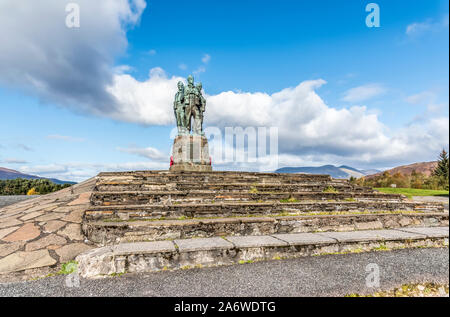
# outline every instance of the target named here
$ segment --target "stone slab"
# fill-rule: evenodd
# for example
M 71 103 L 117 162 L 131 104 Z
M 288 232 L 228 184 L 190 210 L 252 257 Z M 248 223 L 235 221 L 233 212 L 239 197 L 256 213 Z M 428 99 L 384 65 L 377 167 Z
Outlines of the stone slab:
M 64 226 L 65 224 L 66 226 L 66 222 L 61 221 L 57 220 L 53 220 L 48 222 L 44 225 L 44 227 L 43 231 L 46 233 L 50 233 L 58 230 Z
M 2 239 L 3 240 L 8 242 L 25 241 L 31 240 L 39 236 L 41 232 L 40 232 L 39 228 L 32 223 L 27 223 L 12 233 Z
M 256 248 L 269 246 L 273 247 L 282 246 L 288 246 L 288 242 L 275 238 L 271 236 L 227 236 L 226 239 L 232 243 L 233 243 L 235 247 L 240 248 Z
M 66 239 L 62 237 L 55 234 L 51 234 L 47 236 L 35 241 L 31 242 L 26 245 L 25 251 L 32 251 L 40 249 L 45 248 L 51 245 L 63 245 L 68 242 L 67 241 Z
M 16 219 L 12 218 L 13 219 L 9 219 L 6 221 L 0 221 L 0 229 L 6 228 L 9 227 L 16 226 L 22 224 L 22 222 Z
M 62 220 L 63 221 L 77 223 L 81 223 L 82 221 L 82 217 L 84 213 L 84 208 L 82 209 L 78 209 L 73 211 L 69 214 L 60 220 Z
M 82 234 L 81 233 L 81 226 L 78 224 L 68 224 L 65 228 L 57 232 L 59 234 L 65 236 L 71 240 L 83 240 L 84 238 Z
M 430 238 L 436 238 L 449 237 L 449 227 L 425 227 L 421 228 L 408 228 L 396 229 L 400 231 L 407 232 L 421 234 L 425 235 Z
M 19 252 L 11 254 L 6 257 L 0 260 L 0 273 L 6 273 L 20 271 L 28 269 L 37 268 L 46 266 L 50 266 L 56 264 L 56 260 L 52 258 L 47 250 L 37 250 L 39 251 L 25 252 Z
M 0 244 L 0 257 L 4 257 L 18 250 L 23 247 L 24 243 L 25 242 L 14 242 L 16 243 L 12 243 Z
M 86 193 L 81 193 L 78 198 L 67 204 L 69 206 L 80 205 L 84 204 L 88 204 L 90 199 L 91 193 L 92 192 L 84 192 Z
M 294 246 L 299 245 L 322 244 L 338 243 L 337 242 L 337 240 L 327 237 L 312 233 L 298 233 L 296 234 L 277 234 L 272 236 L 276 238 L 284 241 Z
M 19 228 L 21 227 L 17 226 L 14 226 L 16 227 L 11 227 L 4 229 L 0 229 L 0 239 L 1 239 Z
M 43 221 L 45 222 L 62 218 L 64 215 L 60 213 L 56 213 L 50 212 L 52 213 L 45 213 L 45 214 L 34 219 L 36 221 Z
M 145 254 L 157 253 L 168 252 L 176 252 L 175 245 L 170 241 L 157 241 L 153 242 L 147 242 L 129 243 L 125 243 L 117 245 L 113 247 L 113 251 L 115 255 Z
M 35 211 L 20 218 L 20 220 L 24 221 L 28 221 L 29 220 L 37 217 L 42 215 L 43 213 L 43 211 Z
M 206 238 L 190 239 L 182 240 L 182 239 L 174 241 L 178 248 L 180 252 L 203 251 L 223 249 L 231 249 L 234 247 L 233 244 L 219 237 L 215 237 L 211 238 Z
M 75 257 L 84 252 L 91 249 L 92 247 L 83 243 L 72 243 L 74 244 L 69 244 L 55 250 L 56 254 L 60 257 L 60 262 L 66 262 L 74 259 Z
M 400 230 L 369 230 L 365 231 L 341 232 L 334 232 L 316 233 L 319 235 L 330 238 L 338 240 L 340 242 L 352 242 L 375 241 L 391 240 L 414 239 L 422 239 L 426 237 L 425 235 L 421 234 L 399 231 Z

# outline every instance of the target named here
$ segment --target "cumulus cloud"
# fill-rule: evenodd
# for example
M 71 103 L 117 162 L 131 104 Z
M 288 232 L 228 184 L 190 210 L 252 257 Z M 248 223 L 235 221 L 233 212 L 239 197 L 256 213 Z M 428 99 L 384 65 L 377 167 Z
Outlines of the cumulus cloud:
M 383 94 L 386 92 L 386 88 L 380 84 L 368 84 L 366 85 L 360 86 L 353 88 L 349 89 L 344 95 L 345 96 L 341 99 L 344 101 L 353 103 L 365 101 Z
M 7 158 L 3 160 L 3 163 L 12 164 L 25 164 L 29 163 L 25 160 L 13 158 Z
M 406 101 L 409 103 L 424 108 L 423 112 L 413 118 L 411 122 L 423 121 L 432 118 L 437 114 L 443 112 L 441 111 L 448 108 L 448 102 L 444 103 L 438 101 L 438 94 L 432 91 L 428 90 L 406 97 Z
M 205 64 L 209 63 L 210 59 L 211 61 L 211 56 L 209 54 L 205 54 L 202 58 L 202 62 Z
M 27 145 L 20 143 L 18 144 L 16 144 L 12 147 L 25 151 L 30 152 L 34 151 L 34 149 Z
M 168 156 L 168 155 L 163 153 L 157 149 L 151 147 L 143 148 L 136 147 L 120 148 L 121 147 L 117 148 L 119 151 L 136 155 L 147 158 L 153 160 L 167 160 Z
M 137 80 L 128 74 L 115 74 L 113 84 L 106 89 L 116 98 L 118 106 L 107 115 L 119 121 L 133 122 L 150 125 L 167 125 L 173 123 L 173 99 L 177 89 L 177 82 L 185 79 L 175 76 L 168 78 L 164 71 L 160 68 L 155 68 L 149 71 L 149 80 L 142 82 Z
M 423 35 L 429 32 L 435 32 L 441 30 L 445 28 L 448 28 L 449 24 L 449 16 L 447 13 L 442 19 L 437 21 L 432 19 L 428 19 L 427 21 L 421 22 L 415 22 L 408 25 L 405 32 L 407 36 L 412 37 L 422 36 Z
M 105 87 L 111 84 L 114 73 L 114 64 L 116 57 L 124 53 L 127 47 L 126 30 L 137 23 L 146 5 L 145 0 L 107 0 L 103 1 L 77 0 L 80 8 L 80 28 L 68 28 L 65 23 L 67 13 L 65 9 L 67 2 L 50 0 L 30 1 L 2 0 L 0 4 L 0 39 L 1 43 L 0 56 L 0 84 L 19 88 L 36 95 L 43 100 L 97 114 L 108 113 L 117 103 Z
M 81 182 L 102 172 L 124 171 L 147 170 L 161 170 L 168 169 L 169 161 L 161 162 L 156 162 L 144 161 L 142 162 L 130 162 L 103 164 L 81 163 L 48 164 L 47 165 L 25 166 L 21 166 L 18 170 L 23 173 L 36 175 L 38 176 L 50 178 L 57 178 L 61 180 Z
M 430 141 L 435 136 L 433 120 L 442 120 L 431 117 L 414 128 L 410 126 L 396 131 L 391 131 L 381 122 L 376 114 L 368 111 L 366 107 L 359 106 L 337 109 L 326 104 L 316 91 L 326 83 L 323 79 L 302 82 L 295 87 L 287 88 L 272 94 L 261 92 L 240 92 L 228 91 L 213 95 L 206 95 L 207 99 L 205 126 L 217 127 L 223 131 L 225 127 L 278 127 L 280 164 L 284 164 L 282 160 L 292 161 L 294 156 L 301 156 L 302 161 L 331 163 L 336 162 L 362 164 L 383 164 L 407 160 L 409 156 L 425 158 L 447 144 L 448 140 L 444 133 L 449 130 L 442 124 L 443 134 L 435 141 Z M 176 83 L 184 78 L 173 76 L 169 77 L 160 67 L 150 71 L 149 78 L 145 81 L 141 82 L 128 75 L 116 75 L 114 84 L 110 89 L 122 106 L 113 114 L 115 118 L 143 124 L 174 125 L 172 98 L 176 92 Z M 369 94 L 361 89 L 357 89 L 366 98 L 382 92 L 384 88 L 377 85 L 368 86 Z

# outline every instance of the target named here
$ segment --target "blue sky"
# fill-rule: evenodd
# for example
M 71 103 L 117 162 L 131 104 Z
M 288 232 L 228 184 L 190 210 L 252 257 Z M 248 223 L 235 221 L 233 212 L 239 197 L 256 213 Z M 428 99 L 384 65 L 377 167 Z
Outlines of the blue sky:
M 16 1 L 8 0 L 0 6 L 0 38 L 4 44 L 0 50 L 0 110 L 0 166 L 49 177 L 80 181 L 103 170 L 158 169 L 166 168 L 172 142 L 169 136 L 174 126 L 171 105 L 176 81 L 192 73 L 202 82 L 207 99 L 206 125 L 222 129 L 227 126 L 279 126 L 279 165 L 347 164 L 359 168 L 385 168 L 397 165 L 435 159 L 443 147 L 448 149 L 449 85 L 448 1 L 375 1 L 380 7 L 380 28 L 369 28 L 365 25 L 367 0 L 276 1 L 173 1 L 113 0 L 94 5 L 86 0 L 78 1 L 80 9 L 80 28 L 70 29 L 64 26 L 64 1 L 58 5 L 49 0 L 20 7 Z M 253 169 L 247 164 L 238 165 L 232 168 Z M 229 164 L 219 165 L 217 169 L 229 169 Z

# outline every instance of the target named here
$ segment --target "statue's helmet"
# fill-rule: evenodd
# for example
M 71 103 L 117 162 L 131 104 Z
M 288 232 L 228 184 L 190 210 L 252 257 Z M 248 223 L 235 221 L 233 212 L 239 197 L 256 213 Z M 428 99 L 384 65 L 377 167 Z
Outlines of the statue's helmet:
M 187 79 L 189 85 L 190 84 L 194 84 L 194 77 L 191 75 L 189 75 Z
M 183 89 L 184 87 L 184 85 L 182 81 L 179 81 L 177 84 L 179 90 Z

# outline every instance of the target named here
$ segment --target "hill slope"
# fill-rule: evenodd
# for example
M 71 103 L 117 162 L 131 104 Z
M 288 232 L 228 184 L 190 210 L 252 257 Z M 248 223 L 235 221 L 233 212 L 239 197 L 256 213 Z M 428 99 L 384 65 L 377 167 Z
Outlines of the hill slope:
M 25 174 L 18 171 L 1 167 L 0 168 L 0 180 L 4 180 L 21 178 L 28 179 L 47 179 L 57 184 L 76 184 L 75 182 L 65 181 L 60 180 L 52 178 L 46 178 L 33 175 Z
M 437 165 L 437 161 L 432 161 L 434 162 L 426 162 L 416 163 L 408 165 L 399 166 L 386 171 L 393 175 L 397 173 L 400 173 L 404 175 L 411 175 L 411 173 L 415 170 L 417 173 L 421 173 L 427 175 L 425 176 L 430 176 L 433 172 Z M 367 178 L 369 178 L 382 175 L 385 172 L 378 172 L 380 173 L 373 174 L 366 177 Z

